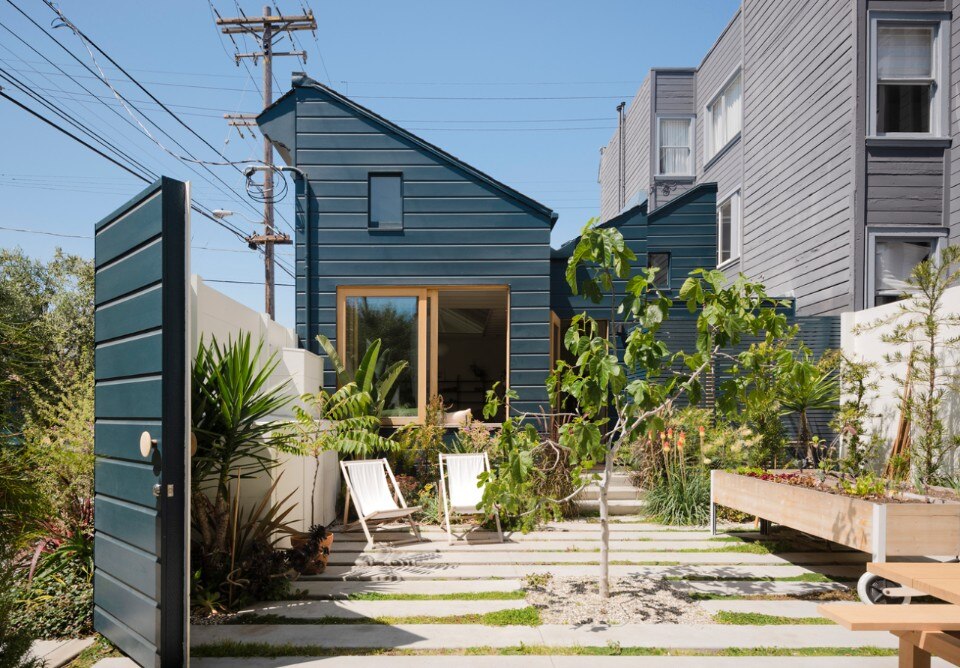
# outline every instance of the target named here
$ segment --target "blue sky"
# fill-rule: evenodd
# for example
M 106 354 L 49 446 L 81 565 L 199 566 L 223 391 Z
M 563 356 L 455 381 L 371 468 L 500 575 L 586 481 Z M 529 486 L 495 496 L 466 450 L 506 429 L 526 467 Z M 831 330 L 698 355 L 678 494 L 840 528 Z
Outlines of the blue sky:
M 294 58 L 276 59 L 275 96 L 289 88 L 290 71 L 302 70 L 553 209 L 561 215 L 552 239 L 555 246 L 569 239 L 599 209 L 598 152 L 613 132 L 618 101 L 631 98 L 650 66 L 696 66 L 734 13 L 739 0 L 546 0 L 462 2 L 416 0 L 335 2 L 311 0 L 319 25 L 316 43 L 310 33 L 299 33 L 299 44 L 309 52 L 306 67 Z M 121 1 L 61 0 L 63 13 L 198 133 L 233 161 L 260 158 L 259 141 L 226 129 L 222 113 L 257 111 L 261 99 L 245 69 L 233 65 L 233 44 L 218 35 L 206 0 Z M 92 257 L 92 224 L 142 188 L 139 181 L 0 98 L 0 228 L 15 228 L 79 238 L 0 230 L 3 247 L 19 246 L 32 255 L 47 259 L 56 247 Z M 209 167 L 222 181 L 169 155 L 135 126 L 107 88 L 5 1 L 0 4 L 0 22 L 101 97 L 109 110 L 0 26 L 0 68 L 61 104 L 154 172 L 192 181 L 194 197 L 208 207 L 237 211 L 230 221 L 245 230 L 253 230 L 259 206 L 244 195 L 243 177 L 230 167 Z M 232 235 L 196 215 L 193 220 L 193 270 L 210 280 L 256 281 L 262 277 L 262 262 Z M 154 104 L 137 105 L 195 156 L 215 162 L 219 157 Z M 214 287 L 255 308 L 262 308 L 262 287 L 216 282 Z M 44 28 L 55 16 L 40 0 L 12 0 Z M 285 285 L 278 288 L 277 321 L 293 325 L 293 289 Z M 94 65 L 78 39 L 66 28 L 48 30 L 86 64 Z M 101 62 L 108 77 L 133 101 L 145 100 L 146 95 Z M 238 14 L 235 0 L 213 1 L 223 16 Z M 292 222 L 292 196 L 277 204 L 279 215 Z M 38 109 L 39 105 L 0 80 L 4 91 Z M 262 13 L 262 3 L 237 1 L 246 14 Z M 280 10 L 300 13 L 301 0 L 281 0 Z M 180 154 L 172 140 L 151 127 L 161 144 Z M 489 99 L 518 97 L 583 98 L 555 100 Z M 291 285 L 292 279 L 279 271 L 278 282 Z M 279 251 L 291 266 L 292 248 Z M 236 39 L 242 50 L 252 50 L 252 44 Z

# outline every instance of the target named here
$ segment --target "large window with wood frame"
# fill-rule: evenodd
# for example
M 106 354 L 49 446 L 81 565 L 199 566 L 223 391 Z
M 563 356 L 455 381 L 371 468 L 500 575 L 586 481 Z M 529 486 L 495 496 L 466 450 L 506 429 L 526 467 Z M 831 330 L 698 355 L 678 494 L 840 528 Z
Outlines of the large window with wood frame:
M 428 398 L 441 395 L 447 410 L 446 421 L 450 424 L 463 423 L 468 412 L 475 419 L 481 420 L 486 391 L 498 383 L 506 389 L 508 374 L 509 293 L 506 286 L 446 287 L 346 287 L 338 289 L 338 347 L 348 369 L 355 369 L 371 343 L 378 338 L 382 343 L 381 357 L 387 364 L 400 360 L 408 361 L 408 367 L 398 382 L 398 390 L 387 407 L 384 417 L 390 423 L 399 424 L 424 418 Z

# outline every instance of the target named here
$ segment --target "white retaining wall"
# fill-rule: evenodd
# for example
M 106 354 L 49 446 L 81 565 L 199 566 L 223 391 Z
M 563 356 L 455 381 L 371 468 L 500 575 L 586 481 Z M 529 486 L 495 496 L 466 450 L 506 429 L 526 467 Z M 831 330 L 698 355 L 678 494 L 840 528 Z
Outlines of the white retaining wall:
M 888 448 L 895 437 L 900 416 L 902 381 L 906 374 L 906 362 L 892 363 L 886 361 L 885 356 L 900 350 L 906 357 L 910 349 L 906 346 L 897 346 L 883 342 L 884 335 L 890 334 L 896 324 L 906 322 L 909 316 L 901 315 L 900 304 L 894 303 L 841 315 L 842 347 L 845 354 L 854 359 L 875 363 L 878 368 L 874 376 L 879 386 L 871 396 L 873 417 L 867 428 L 882 435 Z M 944 413 L 948 436 L 960 433 L 960 394 L 948 391 L 944 400 Z M 947 289 L 941 313 L 946 314 L 960 314 L 960 286 Z M 956 349 L 944 353 L 941 367 L 949 373 L 956 373 L 960 364 L 960 355 Z M 947 338 L 960 336 L 960 327 L 947 330 Z
M 201 339 L 208 341 L 214 335 L 218 341 L 236 340 L 241 333 L 250 333 L 253 346 L 263 340 L 262 360 L 265 364 L 270 355 L 276 355 L 278 365 L 271 375 L 270 386 L 275 387 L 286 382 L 286 394 L 295 399 L 308 392 L 315 392 L 322 386 L 323 362 L 321 357 L 298 347 L 295 332 L 270 319 L 265 313 L 260 313 L 234 300 L 206 284 L 201 277 L 194 275 L 191 280 L 191 354 L 195 355 Z M 335 506 L 340 486 L 340 473 L 336 452 L 321 453 L 318 467 L 315 458 L 273 453 L 280 463 L 269 475 L 240 482 L 241 505 L 249 507 L 260 499 L 277 476 L 282 476 L 273 496 L 277 502 L 292 492 L 291 501 L 297 505 L 290 517 L 295 528 L 305 531 L 312 523 L 329 524 L 335 519 Z M 288 407 L 275 417 L 279 420 L 292 419 L 292 410 Z M 316 497 L 312 499 L 315 476 L 317 482 Z

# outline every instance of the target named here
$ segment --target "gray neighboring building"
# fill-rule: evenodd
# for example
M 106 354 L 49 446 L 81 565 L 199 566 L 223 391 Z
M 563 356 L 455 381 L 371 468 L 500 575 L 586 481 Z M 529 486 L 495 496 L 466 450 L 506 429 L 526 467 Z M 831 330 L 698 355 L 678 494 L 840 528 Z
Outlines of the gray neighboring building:
M 601 217 L 604 222 L 646 198 L 653 210 L 700 183 L 717 183 L 718 265 L 731 275 L 739 271 L 765 283 L 772 294 L 796 297 L 799 315 L 823 315 L 864 308 L 896 299 L 912 266 L 960 233 L 960 173 L 960 152 L 951 148 L 958 127 L 951 121 L 960 104 L 954 93 L 960 72 L 960 8 L 953 12 L 953 0 L 808 0 L 791 3 L 775 0 L 745 0 L 697 68 L 653 68 L 624 112 L 622 121 L 600 157 Z

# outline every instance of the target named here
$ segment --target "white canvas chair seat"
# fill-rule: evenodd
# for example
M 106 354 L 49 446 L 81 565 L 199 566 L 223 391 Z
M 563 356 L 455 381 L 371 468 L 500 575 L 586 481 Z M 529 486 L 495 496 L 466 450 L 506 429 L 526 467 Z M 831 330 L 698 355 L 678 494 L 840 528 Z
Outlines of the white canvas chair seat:
M 475 454 L 440 454 L 441 490 L 448 538 L 452 543 L 453 537 L 450 522 L 450 513 L 465 515 L 486 515 L 481 506 L 484 488 L 479 485 L 479 476 L 489 470 L 489 461 L 485 452 Z M 498 512 L 494 511 L 499 539 L 503 543 L 503 536 Z
M 368 546 L 374 544 L 369 526 L 406 518 L 419 541 L 421 540 L 420 529 L 413 519 L 413 515 L 421 510 L 420 506 L 407 507 L 386 458 L 377 460 L 341 461 L 341 467 L 347 486 L 348 499 L 345 507 L 344 520 L 345 526 L 351 500 L 357 510 L 358 520 L 368 540 Z M 394 488 L 391 492 L 390 482 Z

